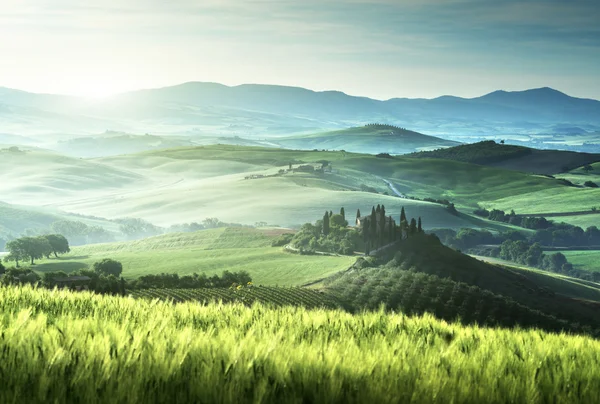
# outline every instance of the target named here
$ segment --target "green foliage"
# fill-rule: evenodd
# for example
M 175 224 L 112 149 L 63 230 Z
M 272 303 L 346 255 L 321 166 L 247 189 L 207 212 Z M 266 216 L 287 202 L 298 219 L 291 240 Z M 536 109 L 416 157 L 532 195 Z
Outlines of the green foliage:
M 271 246 L 274 247 L 284 246 L 288 244 L 293 240 L 294 234 L 292 233 L 284 233 L 272 241 Z
M 478 164 L 487 164 L 502 161 L 508 159 L 519 157 L 526 156 L 532 153 L 532 149 L 520 146 L 499 144 L 492 140 L 475 143 L 462 145 L 431 151 L 426 151 L 413 154 L 410 157 L 425 158 L 438 158 Z
M 58 257 L 58 254 L 64 254 L 70 252 L 70 249 L 68 241 L 63 235 L 57 234 L 51 234 L 44 236 L 49 243 L 55 256 Z
M 597 382 L 600 378 L 600 343 L 591 338 L 531 330 L 468 327 L 436 320 L 431 316 L 413 317 L 379 311 L 352 315 L 336 310 L 310 310 L 292 307 L 270 308 L 257 304 L 253 306 L 185 303 L 175 306 L 166 302 L 69 292 L 0 287 L 1 326 L 0 352 L 3 374 L 0 402 L 155 403 L 163 402 L 310 403 L 501 403 L 544 402 L 594 403 L 600 394 Z M 431 293 L 432 283 L 422 281 L 418 289 Z M 469 291 L 459 288 L 454 296 L 476 296 Z M 478 301 L 462 298 L 465 311 Z
M 116 277 L 120 276 L 123 270 L 123 267 L 121 263 L 112 259 L 106 258 L 93 264 L 93 268 L 95 273 L 106 275 L 112 275 Z

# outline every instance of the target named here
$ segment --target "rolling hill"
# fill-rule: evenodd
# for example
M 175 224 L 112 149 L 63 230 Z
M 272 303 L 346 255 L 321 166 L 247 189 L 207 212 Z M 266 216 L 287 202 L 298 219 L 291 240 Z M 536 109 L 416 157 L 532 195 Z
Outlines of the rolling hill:
M 344 207 L 348 213 L 383 203 L 392 214 L 398 214 L 403 205 L 410 216 L 427 218 L 424 228 L 488 227 L 495 230 L 498 226 L 464 215 L 452 215 L 444 205 L 401 197 L 447 199 L 470 212 L 479 204 L 506 204 L 531 193 L 547 194 L 550 199 L 559 194 L 577 199 L 586 190 L 568 186 L 560 180 L 497 168 L 441 159 L 416 159 L 409 157 L 380 158 L 372 155 L 333 151 L 314 151 L 226 145 L 214 145 L 151 151 L 136 154 L 90 159 L 77 159 L 39 151 L 16 153 L 0 161 L 20 179 L 1 183 L 2 199 L 9 203 L 30 203 L 74 213 L 108 218 L 139 217 L 162 226 L 194 221 L 199 222 L 208 217 L 217 217 L 224 222 L 250 224 L 260 222 L 289 227 L 315 221 L 324 211 Z M 311 171 L 298 170 L 303 165 Z
M 451 141 L 388 125 L 368 125 L 364 126 L 334 131 L 274 139 L 273 142 L 288 148 L 305 149 L 323 149 L 344 150 L 353 152 L 375 154 L 379 153 L 402 154 L 423 150 L 454 146 L 459 143 Z
M 565 172 L 582 166 L 600 161 L 600 154 L 593 154 L 567 151 L 551 150 L 539 150 L 526 147 L 502 144 L 490 140 L 476 143 L 456 146 L 450 148 L 431 151 L 424 151 L 410 155 L 416 158 L 436 158 L 453 160 L 513 170 L 550 175 Z

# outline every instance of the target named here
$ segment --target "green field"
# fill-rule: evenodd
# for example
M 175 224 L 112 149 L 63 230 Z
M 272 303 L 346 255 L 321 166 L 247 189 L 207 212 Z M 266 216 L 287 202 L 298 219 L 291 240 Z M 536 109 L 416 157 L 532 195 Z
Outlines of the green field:
M 509 211 L 513 209 L 520 214 L 538 214 L 589 211 L 594 207 L 600 208 L 600 188 L 593 189 L 587 188 L 561 187 L 530 192 L 481 203 L 481 205 L 487 208 L 494 208 Z M 560 221 L 562 217 L 556 219 Z
M 312 256 L 292 254 L 284 251 L 282 247 L 271 247 L 272 237 L 258 230 L 242 228 L 221 228 L 190 233 L 176 233 L 153 237 L 137 241 L 90 245 L 72 248 L 72 252 L 61 257 L 41 261 L 32 268 L 37 272 L 61 271 L 70 272 L 88 267 L 95 262 L 109 257 L 123 263 L 123 277 L 128 278 L 136 278 L 143 275 L 165 273 L 175 273 L 182 275 L 194 273 L 219 274 L 226 270 L 234 272 L 245 270 L 249 272 L 256 285 L 284 285 L 288 286 L 301 285 L 333 274 L 346 269 L 353 264 L 355 258 L 344 256 Z
M 269 309 L 261 306 L 172 304 L 90 294 L 2 287 L 0 291 L 1 328 L 0 349 L 3 377 L 0 401 L 4 403 L 45 403 L 50 402 L 125 403 L 173 402 L 300 403 L 304 402 L 335 403 L 415 403 L 550 402 L 593 403 L 600 394 L 599 380 L 600 342 L 587 337 L 550 334 L 545 332 L 467 327 L 436 320 L 430 316 L 416 317 L 379 312 L 351 315 L 343 312 L 294 308 Z
M 600 272 L 600 251 L 595 250 L 593 251 L 561 251 L 567 258 L 569 262 L 573 264 L 574 268 L 577 269 L 589 271 Z

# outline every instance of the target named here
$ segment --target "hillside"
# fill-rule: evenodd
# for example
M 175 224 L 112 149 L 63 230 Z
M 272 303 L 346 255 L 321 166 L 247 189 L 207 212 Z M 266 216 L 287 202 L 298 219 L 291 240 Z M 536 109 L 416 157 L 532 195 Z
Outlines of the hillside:
M 421 150 L 455 146 L 457 142 L 442 139 L 390 125 L 375 125 L 370 125 L 334 131 L 325 132 L 274 139 L 273 142 L 288 148 L 305 149 L 323 149 L 344 150 L 352 152 L 375 154 L 381 153 L 398 154 L 404 154 Z
M 577 328 L 576 323 L 600 330 L 600 322 L 595 314 L 598 304 L 586 304 L 582 299 L 588 299 L 588 291 L 577 296 L 570 295 L 557 288 L 547 286 L 554 277 L 538 272 L 537 278 L 503 266 L 492 265 L 462 254 L 442 245 L 436 237 L 424 235 L 410 238 L 400 243 L 394 258 L 383 267 L 356 269 L 334 277 L 325 289 L 354 310 L 365 308 L 376 308 L 382 301 L 389 308 L 418 313 L 433 312 L 440 317 L 450 320 L 459 315 L 468 322 L 529 326 L 544 324 L 554 330 L 562 324 L 566 329 Z M 518 315 L 510 315 L 511 310 L 523 312 Z M 600 292 L 597 288 L 594 292 L 597 300 Z M 463 289 L 455 298 L 456 288 Z M 572 294 L 573 288 L 564 288 Z M 455 301 L 459 295 L 462 301 Z M 485 311 L 482 305 L 489 305 Z M 494 305 L 499 312 L 493 312 Z M 508 319 L 512 324 L 504 323 Z M 571 324 L 567 327 L 564 322 Z M 448 280 L 443 282 L 438 279 Z
M 227 223 L 253 224 L 260 222 L 287 227 L 298 227 L 304 223 L 313 221 L 325 211 L 342 207 L 351 213 L 383 203 L 394 216 L 405 206 L 410 216 L 427 218 L 425 228 L 444 228 L 481 227 L 497 229 L 499 224 L 486 222 L 463 215 L 452 215 L 444 205 L 402 197 L 446 199 L 456 204 L 464 212 L 469 213 L 479 205 L 507 207 L 521 213 L 530 213 L 516 202 L 523 197 L 528 209 L 537 209 L 526 196 L 534 194 L 540 207 L 547 200 L 551 209 L 571 209 L 555 197 L 560 194 L 564 200 L 585 199 L 584 193 L 591 190 L 567 186 L 564 181 L 509 170 L 442 159 L 417 159 L 410 157 L 381 158 L 371 155 L 337 151 L 315 151 L 227 145 L 212 145 L 149 151 L 137 154 L 88 159 L 76 159 L 52 153 L 37 151 L 15 153 L 0 163 L 20 177 L 18 181 L 10 181 L 0 184 L 1 199 L 9 203 L 27 202 L 75 213 L 108 218 L 139 217 L 160 226 L 201 221 L 208 217 L 216 217 Z
M 174 273 L 185 275 L 202 272 L 208 276 L 221 273 L 226 270 L 233 272 L 248 271 L 256 285 L 282 285 L 290 286 L 301 285 L 333 274 L 346 269 L 354 263 L 354 257 L 302 256 L 284 252 L 282 247 L 271 247 L 271 242 L 276 238 L 262 231 L 248 228 L 220 228 L 189 233 L 173 233 L 135 241 L 90 245 L 72 248 L 71 252 L 56 259 L 41 260 L 33 269 L 39 273 L 58 271 L 70 272 L 90 267 L 95 262 L 109 257 L 123 263 L 123 277 L 130 279 L 149 274 Z
M 600 154 L 594 154 L 554 150 L 540 150 L 519 146 L 500 144 L 493 141 L 483 141 L 477 143 L 457 146 L 445 149 L 415 153 L 410 157 L 421 158 L 435 158 L 459 161 L 539 174 L 556 174 L 571 170 L 582 166 L 600 161 Z
M 193 144 L 188 138 L 171 136 L 159 136 L 147 134 L 143 135 L 136 135 L 118 132 L 107 132 L 100 135 L 73 138 L 59 141 L 50 147 L 55 150 L 66 155 L 86 158 L 93 157 L 99 157 L 135 153 L 149 150 L 171 148 L 185 146 L 192 146 Z

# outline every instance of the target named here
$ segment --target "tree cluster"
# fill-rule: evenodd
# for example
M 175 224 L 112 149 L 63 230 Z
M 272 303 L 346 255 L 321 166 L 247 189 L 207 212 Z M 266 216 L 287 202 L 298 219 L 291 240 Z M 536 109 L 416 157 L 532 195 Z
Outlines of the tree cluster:
M 18 268 L 21 261 L 29 261 L 33 266 L 36 259 L 49 258 L 53 253 L 56 258 L 60 254 L 66 253 L 70 251 L 68 240 L 63 235 L 56 234 L 33 237 L 23 237 L 9 241 L 6 245 L 9 254 L 3 259 L 8 262 L 13 260 Z
M 558 223 L 547 219 L 543 217 L 523 216 L 517 215 L 514 210 L 509 213 L 495 209 L 489 211 L 485 209 L 480 209 L 473 211 L 476 215 L 500 222 L 508 223 L 512 225 L 537 231 L 531 240 L 539 243 L 545 246 L 572 247 L 585 246 L 596 246 L 600 245 L 600 230 L 595 226 L 591 226 L 584 230 L 580 227 L 565 223 Z

